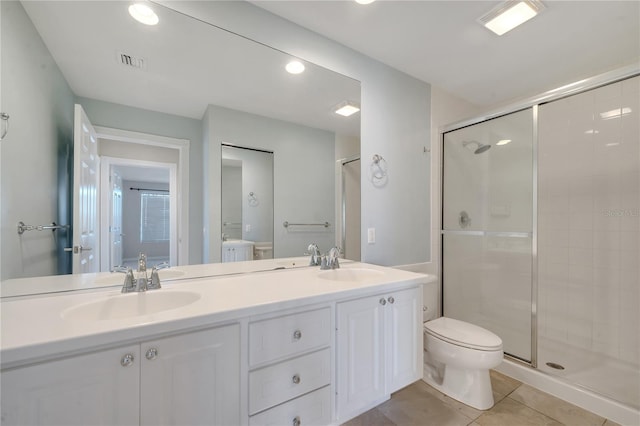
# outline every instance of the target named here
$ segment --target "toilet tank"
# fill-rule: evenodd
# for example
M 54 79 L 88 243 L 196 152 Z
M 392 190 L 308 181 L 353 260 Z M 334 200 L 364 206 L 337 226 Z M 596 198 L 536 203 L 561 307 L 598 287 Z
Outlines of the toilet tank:
M 440 307 L 440 284 L 439 280 L 437 281 L 428 283 L 423 286 L 423 322 L 427 321 L 432 320 L 441 316 L 440 314 L 441 310 Z

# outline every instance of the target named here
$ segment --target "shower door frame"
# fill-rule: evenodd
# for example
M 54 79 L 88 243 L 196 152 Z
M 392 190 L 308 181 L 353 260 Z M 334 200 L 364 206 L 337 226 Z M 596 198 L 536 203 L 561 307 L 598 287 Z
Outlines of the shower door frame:
M 440 269 L 441 273 L 440 286 L 440 305 L 444 312 L 444 237 L 445 233 L 444 224 L 444 134 L 528 109 L 532 110 L 533 127 L 532 134 L 532 164 L 533 168 L 532 207 L 532 213 L 531 282 L 531 361 L 528 362 L 517 357 L 505 354 L 511 360 L 537 368 L 538 350 L 538 257 L 537 249 L 538 229 L 538 109 L 540 105 L 640 75 L 640 68 L 637 64 L 625 67 L 565 85 L 519 102 L 477 117 L 443 126 L 439 131 L 440 147 L 440 213 Z

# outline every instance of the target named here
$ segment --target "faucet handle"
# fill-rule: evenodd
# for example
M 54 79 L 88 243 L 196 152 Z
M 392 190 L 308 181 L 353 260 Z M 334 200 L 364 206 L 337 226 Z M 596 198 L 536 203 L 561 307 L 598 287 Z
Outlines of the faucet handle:
M 321 254 L 317 244 L 313 243 L 310 243 L 307 250 L 308 252 L 304 254 L 306 255 L 310 255 L 310 261 L 309 266 L 317 266 L 321 264 Z
M 161 288 L 161 284 L 158 272 L 158 268 L 154 267 L 153 266 L 151 274 L 151 277 L 147 285 L 147 290 L 159 289 Z
M 123 286 L 121 292 L 124 293 L 128 293 L 136 290 L 136 280 L 134 277 L 133 270 L 130 268 L 128 268 L 125 278 Z

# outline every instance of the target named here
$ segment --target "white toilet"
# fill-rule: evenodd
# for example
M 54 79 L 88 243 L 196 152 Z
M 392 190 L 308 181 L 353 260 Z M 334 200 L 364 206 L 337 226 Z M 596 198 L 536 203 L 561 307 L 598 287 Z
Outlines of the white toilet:
M 424 351 L 425 373 L 424 380 L 430 385 L 447 395 L 465 404 L 480 410 L 486 410 L 492 407 L 494 403 L 489 373 L 489 369 L 499 366 L 503 359 L 503 351 L 502 340 L 495 334 L 478 326 L 450 318 L 442 317 L 424 323 Z

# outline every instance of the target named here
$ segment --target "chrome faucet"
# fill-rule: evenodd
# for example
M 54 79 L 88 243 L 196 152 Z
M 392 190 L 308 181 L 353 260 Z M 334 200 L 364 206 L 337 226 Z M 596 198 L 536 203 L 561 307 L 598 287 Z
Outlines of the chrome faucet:
M 304 254 L 306 254 L 310 255 L 310 261 L 309 266 L 320 266 L 321 264 L 321 259 L 322 257 L 320 251 L 316 243 L 310 243 L 307 250 L 308 252 Z
M 340 268 L 339 261 L 339 256 L 341 252 L 340 247 L 332 247 L 326 256 L 322 257 L 322 260 L 320 270 L 338 269 Z
M 127 268 L 125 272 L 122 267 L 118 267 L 114 268 L 114 272 L 124 272 L 126 274 L 121 293 L 138 292 L 143 292 L 149 290 L 161 288 L 160 277 L 159 279 L 158 270 L 167 268 L 170 266 L 167 261 L 153 267 L 149 278 L 147 275 L 147 261 L 145 253 L 140 253 L 138 261 L 137 278 L 135 277 L 132 268 Z

